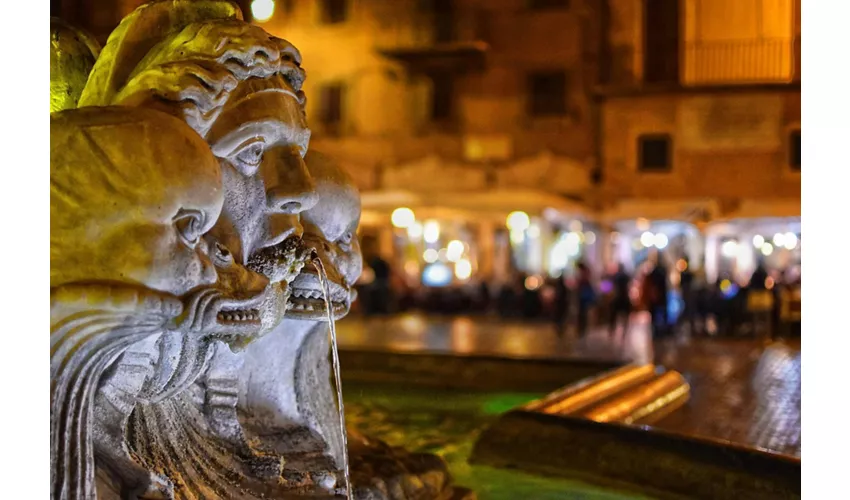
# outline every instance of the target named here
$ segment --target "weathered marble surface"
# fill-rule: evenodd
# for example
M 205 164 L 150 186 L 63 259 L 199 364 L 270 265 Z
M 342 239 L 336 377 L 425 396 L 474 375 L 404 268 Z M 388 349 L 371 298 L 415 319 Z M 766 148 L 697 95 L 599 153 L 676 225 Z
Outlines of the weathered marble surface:
M 328 325 L 311 256 L 319 257 L 327 271 L 334 318 L 347 314 L 362 265 L 356 234 L 360 211 L 359 195 L 346 174 L 328 158 L 308 150 L 310 131 L 306 121 L 301 56 L 291 44 L 245 22 L 236 4 L 222 0 L 159 0 L 144 5 L 123 20 L 102 49 L 79 96 L 79 108 L 53 116 L 52 123 L 83 121 L 87 128 L 53 136 L 51 210 L 59 215 L 51 228 L 52 362 L 51 465 L 54 499 L 127 498 L 287 498 L 294 495 L 324 496 L 344 494 L 340 470 L 345 452 L 328 362 Z M 131 117 L 150 126 L 134 133 L 113 116 Z M 51 82 L 79 81 L 80 70 L 69 76 L 52 71 Z M 369 488 L 358 488 L 356 497 L 372 498 Z M 71 345 L 82 337 L 85 348 L 74 351 Z M 111 169 L 98 167 L 105 158 L 113 160 Z M 363 477 L 364 484 L 390 484 Z M 56 107 L 73 107 L 75 97 Z
M 95 413 L 96 391 L 112 362 L 131 345 L 169 331 L 184 337 L 190 345 L 201 343 L 207 327 L 183 320 L 184 306 L 178 298 L 216 282 L 216 274 L 201 236 L 217 221 L 223 201 L 219 166 L 203 141 L 181 121 L 153 110 L 108 108 L 67 111 L 51 116 L 51 488 L 53 498 L 94 498 L 94 452 L 109 446 L 110 430 Z M 123 446 L 111 450 L 117 468 L 125 469 L 135 482 L 145 483 L 150 475 L 133 464 Z M 128 400 L 142 395 L 140 386 Z

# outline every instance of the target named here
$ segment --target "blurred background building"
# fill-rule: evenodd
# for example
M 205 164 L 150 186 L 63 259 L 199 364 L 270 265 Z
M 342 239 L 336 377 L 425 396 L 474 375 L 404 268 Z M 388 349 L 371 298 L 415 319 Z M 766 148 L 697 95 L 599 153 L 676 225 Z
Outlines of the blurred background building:
M 722 277 L 745 282 L 760 258 L 772 269 L 799 269 L 800 244 L 800 0 L 242 0 L 245 16 L 300 48 L 307 73 L 308 116 L 313 132 L 312 147 L 337 159 L 354 176 L 362 192 L 364 210 L 361 231 L 367 263 L 379 257 L 389 264 L 401 286 L 408 289 L 501 284 L 518 279 L 531 288 L 585 260 L 599 277 L 621 262 L 631 271 L 657 250 L 672 264 L 686 258 L 712 282 Z M 103 42 L 119 20 L 143 2 L 136 0 L 53 0 L 51 13 L 86 28 Z

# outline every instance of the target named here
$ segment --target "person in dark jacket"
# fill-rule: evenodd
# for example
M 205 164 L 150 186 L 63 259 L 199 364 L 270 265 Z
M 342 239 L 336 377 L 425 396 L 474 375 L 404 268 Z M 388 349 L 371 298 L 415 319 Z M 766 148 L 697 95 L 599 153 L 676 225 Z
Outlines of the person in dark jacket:
M 578 275 L 578 281 L 577 285 L 578 299 L 578 309 L 577 326 L 579 338 L 583 338 L 587 333 L 589 309 L 596 303 L 596 294 L 590 279 L 590 269 L 582 262 L 577 263 Z
M 652 293 L 648 304 L 650 311 L 652 323 L 653 338 L 660 338 L 667 335 L 669 327 L 668 322 L 668 273 L 666 268 L 663 263 L 662 255 L 659 254 L 655 265 L 653 269 L 647 277 Z
M 555 292 L 554 296 L 553 315 L 556 333 L 559 338 L 563 337 L 566 331 L 567 320 L 569 311 L 570 297 L 569 289 L 565 281 L 565 277 L 562 275 L 556 279 L 554 288 Z
M 613 290 L 610 312 L 609 330 L 611 337 L 616 332 L 617 324 L 624 317 L 624 334 L 628 331 L 629 323 L 629 316 L 632 310 L 632 305 L 629 294 L 629 289 L 633 278 L 625 271 L 625 267 L 622 263 L 618 265 L 618 270 L 614 275 L 612 280 Z

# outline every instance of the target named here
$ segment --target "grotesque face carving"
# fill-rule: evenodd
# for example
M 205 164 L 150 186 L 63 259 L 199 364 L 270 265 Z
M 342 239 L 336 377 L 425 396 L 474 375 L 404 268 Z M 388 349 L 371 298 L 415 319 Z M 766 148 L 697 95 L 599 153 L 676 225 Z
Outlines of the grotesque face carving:
M 252 257 L 262 257 L 265 249 L 273 249 L 289 237 L 301 236 L 302 228 L 299 222 L 299 214 L 316 203 L 315 186 L 302 157 L 306 150 L 310 134 L 303 116 L 302 107 L 295 93 L 274 81 L 248 80 L 238 86 L 206 137 L 215 155 L 221 159 L 225 189 L 225 223 L 220 224 L 212 234 L 234 252 L 234 259 L 243 265 L 248 264 Z M 269 277 L 274 283 L 286 278 L 272 273 Z
M 324 155 L 311 151 L 306 158 L 309 170 L 316 182 L 318 200 L 314 207 L 302 213 L 301 221 L 304 228 L 304 241 L 306 245 L 314 248 L 327 271 L 334 318 L 339 319 L 347 314 L 354 296 L 352 286 L 360 276 L 362 269 L 362 258 L 359 241 L 356 233 L 360 218 L 361 208 L 359 194 L 350 177 L 334 162 Z M 327 320 L 326 308 L 316 270 L 306 265 L 301 274 L 293 281 L 290 299 L 291 307 L 286 318 L 310 320 Z
M 290 240 L 302 234 L 298 215 L 315 204 L 315 186 L 303 162 L 310 135 L 304 112 L 305 97 L 300 89 L 304 78 L 298 51 L 288 42 L 272 37 L 260 28 L 239 20 L 227 2 L 209 2 L 223 9 L 199 9 L 191 2 L 162 2 L 145 5 L 126 18 L 110 38 L 94 68 L 79 103 L 83 106 L 115 104 L 153 108 L 180 117 L 205 138 L 220 162 L 225 196 L 222 216 L 208 238 L 211 248 L 225 247 L 228 253 L 221 257 L 226 269 L 219 268 L 219 275 L 230 276 L 222 286 L 237 296 L 244 281 L 237 276 L 248 268 L 263 274 L 272 284 L 259 312 L 265 330 L 276 325 L 284 315 L 288 283 L 299 273 L 307 253 Z M 248 312 L 235 310 L 232 317 L 239 318 Z
M 95 108 L 57 113 L 51 119 L 51 288 L 70 283 L 103 282 L 136 284 L 179 296 L 201 286 L 214 283 L 217 277 L 202 237 L 217 221 L 223 200 L 219 166 L 204 141 L 181 121 L 156 111 L 113 108 Z

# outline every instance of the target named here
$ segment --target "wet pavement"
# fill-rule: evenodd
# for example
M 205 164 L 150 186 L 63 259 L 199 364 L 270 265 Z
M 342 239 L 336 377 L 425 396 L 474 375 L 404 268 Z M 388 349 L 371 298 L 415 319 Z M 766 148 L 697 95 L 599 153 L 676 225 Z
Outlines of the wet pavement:
M 381 318 L 348 317 L 338 324 L 338 338 L 342 349 L 385 349 L 395 351 L 493 355 L 529 358 L 598 359 L 643 363 L 653 362 L 681 372 L 691 385 L 691 399 L 686 405 L 654 425 L 667 430 L 729 441 L 789 455 L 800 456 L 801 358 L 799 340 L 788 340 L 776 343 L 750 339 L 722 339 L 697 337 L 681 334 L 674 338 L 657 341 L 652 340 L 646 315 L 634 314 L 627 331 L 619 331 L 612 335 L 603 328 L 592 329 L 585 338 L 577 339 L 574 333 L 559 339 L 550 323 L 523 322 L 492 317 L 436 317 L 417 314 L 406 314 Z

